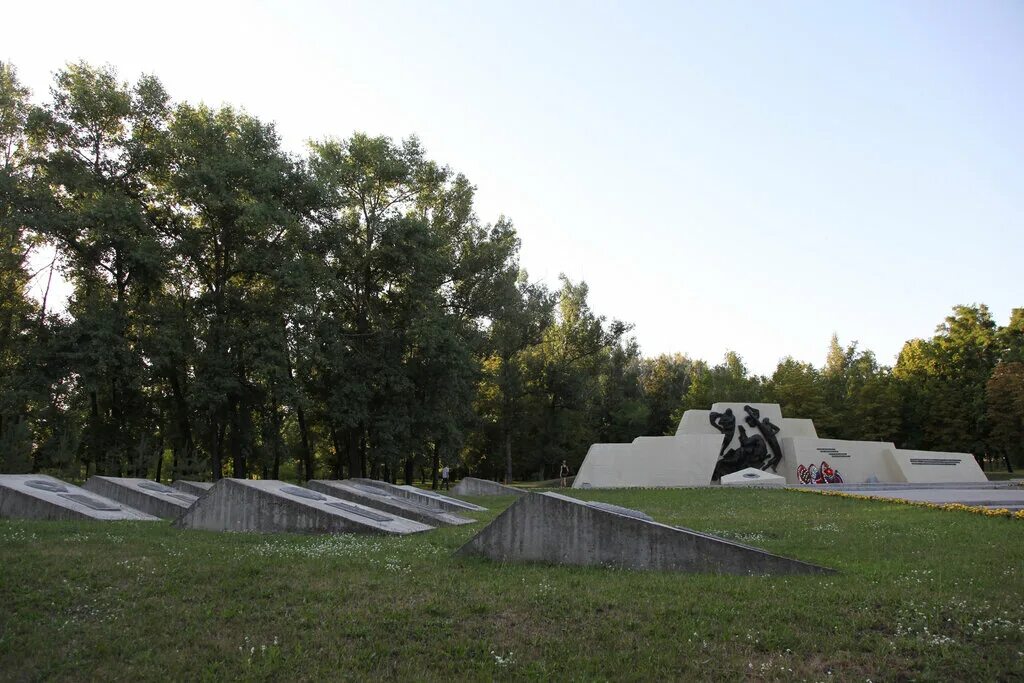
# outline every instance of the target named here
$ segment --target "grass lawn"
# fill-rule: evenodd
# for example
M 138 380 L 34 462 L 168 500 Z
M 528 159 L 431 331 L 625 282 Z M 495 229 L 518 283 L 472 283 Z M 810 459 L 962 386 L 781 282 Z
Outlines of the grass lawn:
M 168 523 L 59 523 L 0 521 L 0 679 L 13 680 L 367 679 L 440 680 L 533 678 L 619 680 L 699 679 L 864 680 L 1007 680 L 1024 678 L 1024 521 L 777 490 L 666 490 L 574 491 L 574 495 L 642 509 L 658 520 L 726 536 L 841 571 L 828 577 L 730 577 L 528 565 L 500 565 L 477 559 L 454 559 L 450 553 L 514 500 L 510 497 L 468 499 L 491 508 L 476 525 L 407 537 L 246 535 L 173 530 Z

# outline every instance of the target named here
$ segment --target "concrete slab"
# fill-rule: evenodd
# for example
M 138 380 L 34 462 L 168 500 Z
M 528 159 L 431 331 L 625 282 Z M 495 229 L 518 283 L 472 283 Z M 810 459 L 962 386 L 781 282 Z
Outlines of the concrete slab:
M 778 474 L 783 475 L 789 484 L 812 483 L 817 479 L 823 479 L 822 472 L 827 466 L 841 479 L 842 483 L 876 482 L 905 482 L 906 478 L 901 471 L 893 456 L 894 444 L 890 442 L 876 442 L 798 437 L 786 437 L 779 439 L 785 454 L 777 469 Z
M 177 490 L 197 496 L 201 496 L 210 490 L 213 486 L 213 482 L 205 482 L 186 480 L 176 480 L 172 482 L 171 486 Z
M 407 498 L 422 505 L 452 512 L 486 511 L 487 508 L 455 498 L 409 485 L 395 485 L 382 481 L 364 478 L 352 478 L 351 481 L 378 488 L 394 495 Z
M 225 479 L 218 481 L 207 494 L 198 499 L 189 511 L 175 522 L 175 527 L 221 531 L 257 532 L 338 533 L 347 532 L 403 535 L 431 530 L 432 526 L 379 511 L 366 506 L 277 480 Z
M 455 553 L 464 556 L 483 556 L 499 562 L 531 562 L 591 566 L 595 565 L 642 570 L 661 570 L 734 574 L 809 574 L 832 573 L 830 569 L 772 554 L 760 549 L 687 529 L 674 527 L 620 513 L 597 505 L 558 494 L 546 492 L 530 494 L 521 498 Z
M 358 503 L 389 513 L 435 526 L 454 526 L 474 523 L 475 520 L 442 510 L 426 506 L 404 497 L 384 491 L 385 490 L 350 480 L 310 480 L 307 484 L 308 488 L 342 499 Z
M 747 468 L 728 475 L 722 476 L 720 481 L 722 486 L 745 486 L 768 487 L 780 487 L 784 486 L 786 482 L 785 478 L 779 475 L 753 468 Z
M 125 520 L 158 521 L 158 518 L 111 499 L 93 493 L 46 475 L 0 475 L 0 517 L 5 518 L 58 520 Z
M 457 484 L 452 488 L 452 492 L 458 495 L 487 496 L 494 495 L 513 495 L 522 496 L 527 495 L 527 492 L 517 488 L 501 484 L 493 481 L 469 477 L 465 477 Z
M 995 507 L 1024 506 L 1024 490 L 1008 488 L 947 488 L 911 488 L 880 490 L 876 489 L 844 489 L 845 493 L 869 496 L 877 498 L 899 499 L 940 504 L 960 503 L 965 505 Z
M 894 449 L 893 456 L 906 481 L 913 483 L 930 482 L 988 482 L 987 478 L 974 457 L 968 453 L 927 451 L 902 449 Z
M 629 444 L 592 444 L 573 482 L 573 489 L 641 487 L 645 488 L 701 486 L 710 484 L 723 436 L 716 434 L 686 434 L 662 437 L 639 437 Z
M 84 485 L 85 489 L 158 517 L 166 519 L 177 519 L 197 500 L 196 496 L 176 490 L 170 487 L 147 479 L 97 476 L 92 476 Z

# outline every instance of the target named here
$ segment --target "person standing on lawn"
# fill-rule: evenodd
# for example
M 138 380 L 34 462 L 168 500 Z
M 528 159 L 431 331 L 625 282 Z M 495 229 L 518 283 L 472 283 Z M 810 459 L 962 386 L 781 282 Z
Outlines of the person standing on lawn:
M 448 466 L 444 465 L 441 471 L 441 485 L 442 489 L 447 490 L 449 489 L 449 484 L 450 470 Z
M 570 470 L 565 459 L 563 461 L 560 468 L 560 473 L 561 487 L 567 487 L 567 479 L 570 475 Z

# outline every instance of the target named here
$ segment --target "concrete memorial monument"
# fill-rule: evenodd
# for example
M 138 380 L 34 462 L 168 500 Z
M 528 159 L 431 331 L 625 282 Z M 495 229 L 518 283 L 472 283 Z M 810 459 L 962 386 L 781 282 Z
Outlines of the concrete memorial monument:
M 0 517 L 7 518 L 58 520 L 127 520 L 158 521 L 158 518 L 118 502 L 46 475 L 0 475 Z
M 350 480 L 310 480 L 307 484 L 308 488 L 331 496 L 365 505 L 389 513 L 435 526 L 450 526 L 472 524 L 475 520 L 422 504 L 382 489 Z
M 459 495 L 483 496 L 500 495 L 515 495 L 519 496 L 526 495 L 526 491 L 513 487 L 504 485 L 493 481 L 470 477 L 466 477 L 453 487 L 452 492 Z
M 451 512 L 485 511 L 487 508 L 452 497 L 443 495 L 433 491 L 426 490 L 410 485 L 395 485 L 383 481 L 365 478 L 354 478 L 350 481 L 377 488 L 394 495 L 406 498 L 422 505 Z
M 710 410 L 688 410 L 684 412 L 675 436 L 639 438 L 628 444 L 592 444 L 576 478 L 573 488 L 704 486 L 716 481 L 733 484 L 736 478 L 725 478 L 743 470 L 754 469 L 779 475 L 789 485 L 804 484 L 816 485 L 870 482 L 983 482 L 987 479 L 971 454 L 912 451 L 896 448 L 894 443 L 820 439 L 811 420 L 784 417 L 778 404 L 715 403 Z
M 589 566 L 593 565 L 642 570 L 660 570 L 733 574 L 809 574 L 832 573 L 830 569 L 773 554 L 760 549 L 687 529 L 674 527 L 652 521 L 642 513 L 604 504 L 582 501 L 556 493 L 547 492 L 529 494 L 521 498 L 457 551 L 458 556 L 480 555 L 501 562 L 533 562 Z
M 212 488 L 213 482 L 206 482 L 186 480 L 174 480 L 170 486 L 180 491 L 194 495 L 198 497 L 204 494 Z
M 199 498 L 189 511 L 175 522 L 175 527 L 221 531 L 258 532 L 340 533 L 345 532 L 391 534 L 401 535 L 431 530 L 432 526 L 374 509 L 367 506 L 276 480 L 225 479 L 218 480 L 207 494 Z
M 85 489 L 158 517 L 166 519 L 177 519 L 197 500 L 196 496 L 176 490 L 165 485 L 146 479 L 98 476 L 92 476 L 84 485 Z

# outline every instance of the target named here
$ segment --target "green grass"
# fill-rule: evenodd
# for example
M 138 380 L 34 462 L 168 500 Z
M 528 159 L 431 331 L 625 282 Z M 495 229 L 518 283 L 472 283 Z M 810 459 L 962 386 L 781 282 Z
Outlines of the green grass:
M 491 508 L 476 525 L 404 538 L 222 534 L 174 530 L 166 523 L 55 523 L 0 521 L 0 678 L 86 680 L 342 679 L 483 680 L 513 678 L 627 680 L 1003 680 L 1024 678 L 1024 523 L 1015 520 L 783 491 L 690 490 L 572 492 L 583 497 L 643 509 L 659 520 L 720 534 L 841 571 L 826 577 L 731 577 L 529 565 L 500 565 L 477 559 L 454 559 L 450 553 L 513 500 L 509 498 L 471 499 Z

